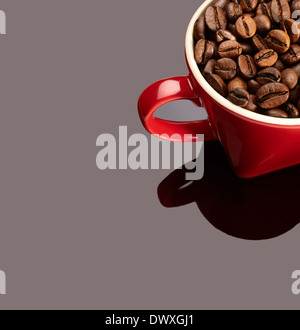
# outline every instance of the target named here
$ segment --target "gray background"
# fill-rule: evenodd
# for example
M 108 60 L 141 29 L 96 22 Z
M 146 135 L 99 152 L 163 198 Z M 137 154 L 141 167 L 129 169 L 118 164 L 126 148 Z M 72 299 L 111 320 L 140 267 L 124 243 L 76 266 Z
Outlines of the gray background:
M 218 230 L 206 221 L 195 204 L 174 208 L 163 208 L 157 197 L 157 186 L 171 171 L 101 171 L 97 169 L 95 161 L 98 150 L 95 145 L 97 136 L 103 132 L 117 134 L 119 125 L 128 125 L 129 134 L 145 132 L 138 119 L 136 107 L 137 98 L 144 88 L 158 79 L 187 72 L 184 57 L 184 36 L 189 19 L 202 1 L 165 0 L 139 1 L 53 0 L 49 1 L 29 0 L 2 0 L 0 8 L 6 11 L 8 22 L 6 36 L 1 36 L 1 118 L 0 122 L 1 148 L 0 268 L 7 274 L 7 296 L 0 296 L 0 308 L 11 308 L 179 309 L 234 308 L 299 308 L 300 297 L 291 294 L 291 272 L 300 267 L 299 244 L 299 226 L 275 239 L 255 242 L 234 238 Z

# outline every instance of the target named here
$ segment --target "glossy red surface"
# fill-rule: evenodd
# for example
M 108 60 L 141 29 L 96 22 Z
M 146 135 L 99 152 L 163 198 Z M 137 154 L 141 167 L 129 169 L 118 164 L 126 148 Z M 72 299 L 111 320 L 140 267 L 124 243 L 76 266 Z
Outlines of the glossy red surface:
M 191 72 L 188 77 L 178 77 L 162 80 L 153 84 L 146 89 L 141 95 L 138 102 L 138 109 L 141 120 L 146 129 L 151 133 L 160 135 L 165 133 L 169 135 L 176 134 L 204 134 L 206 140 L 210 140 L 219 139 L 228 157 L 233 169 L 238 176 L 245 178 L 255 177 L 270 172 L 300 163 L 300 125 L 291 125 L 271 124 L 258 121 L 240 115 L 232 111 L 220 104 L 208 94 L 198 82 Z M 166 103 L 182 99 L 186 99 L 190 100 L 199 106 L 204 106 L 208 114 L 208 120 L 192 122 L 175 122 L 154 118 L 154 113 L 157 108 Z

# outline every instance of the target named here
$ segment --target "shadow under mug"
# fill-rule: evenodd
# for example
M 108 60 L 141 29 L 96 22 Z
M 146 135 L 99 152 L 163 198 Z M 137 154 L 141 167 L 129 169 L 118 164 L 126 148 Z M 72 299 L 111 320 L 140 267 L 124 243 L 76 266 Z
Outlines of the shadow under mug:
M 207 0 L 201 5 L 192 18 L 187 29 L 185 43 L 185 52 L 189 75 L 165 79 L 157 82 L 148 87 L 141 95 L 138 102 L 138 108 L 141 121 L 145 128 L 152 134 L 162 135 L 166 134 L 173 141 L 177 141 L 179 136 L 183 139 L 185 134 L 193 135 L 192 142 L 197 139 L 196 134 L 204 134 L 205 140 L 220 140 L 234 171 L 239 177 L 250 178 L 300 163 L 300 119 L 290 119 L 270 117 L 243 109 L 233 104 L 214 90 L 201 74 L 194 58 L 194 46 L 193 33 L 194 25 L 199 16 L 203 14 L 208 6 L 212 4 L 215 0 Z M 209 119 L 191 122 L 175 122 L 154 117 L 155 111 L 165 103 L 183 99 L 191 100 L 195 105 L 205 108 Z

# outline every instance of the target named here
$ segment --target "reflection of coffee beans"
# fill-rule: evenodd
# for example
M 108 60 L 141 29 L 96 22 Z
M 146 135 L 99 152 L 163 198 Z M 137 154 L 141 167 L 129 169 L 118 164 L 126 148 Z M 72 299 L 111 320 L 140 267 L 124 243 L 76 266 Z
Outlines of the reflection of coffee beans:
M 244 109 L 274 117 L 287 118 L 299 118 L 300 106 L 299 98 L 300 92 L 300 34 L 300 24 L 295 20 L 291 18 L 291 11 L 300 10 L 300 0 L 217 0 L 214 5 L 209 6 L 201 17 L 196 21 L 194 29 L 195 51 L 195 59 L 201 72 L 209 83 L 215 90 L 234 104 L 244 108 Z

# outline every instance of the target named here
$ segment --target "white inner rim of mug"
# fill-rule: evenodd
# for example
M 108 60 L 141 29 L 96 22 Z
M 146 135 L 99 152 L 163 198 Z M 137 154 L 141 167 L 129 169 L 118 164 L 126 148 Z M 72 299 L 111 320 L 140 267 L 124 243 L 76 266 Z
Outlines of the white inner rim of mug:
M 272 117 L 257 113 L 247 110 L 235 105 L 228 100 L 222 96 L 212 88 L 203 76 L 200 71 L 194 58 L 194 47 L 193 32 L 195 23 L 201 14 L 203 14 L 207 7 L 216 1 L 214 0 L 206 0 L 198 9 L 193 16 L 189 24 L 186 35 L 185 45 L 187 60 L 194 76 L 205 91 L 220 104 L 222 105 L 231 111 L 240 115 L 244 117 L 249 118 L 253 120 L 265 123 L 281 125 L 290 126 L 300 125 L 300 119 L 290 118 L 282 118 Z

